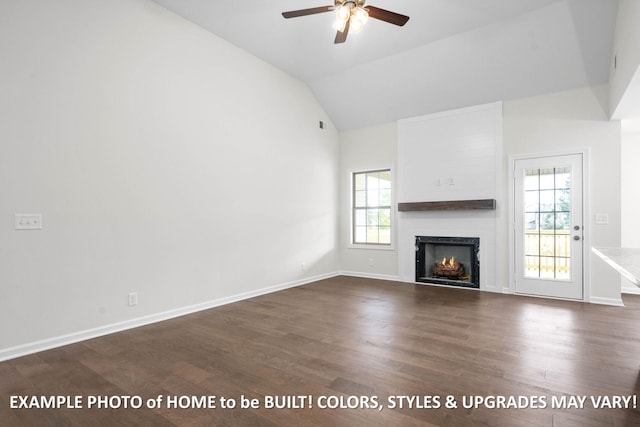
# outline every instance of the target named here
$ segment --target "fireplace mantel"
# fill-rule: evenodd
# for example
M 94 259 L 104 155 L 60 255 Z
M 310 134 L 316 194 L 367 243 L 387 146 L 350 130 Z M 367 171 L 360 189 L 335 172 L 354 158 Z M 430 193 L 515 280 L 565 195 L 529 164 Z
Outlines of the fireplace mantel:
M 496 199 L 480 199 L 478 200 L 466 200 L 444 201 L 416 202 L 398 203 L 398 211 L 402 212 L 415 211 L 441 211 L 464 210 L 476 210 L 480 209 L 489 210 L 496 210 Z

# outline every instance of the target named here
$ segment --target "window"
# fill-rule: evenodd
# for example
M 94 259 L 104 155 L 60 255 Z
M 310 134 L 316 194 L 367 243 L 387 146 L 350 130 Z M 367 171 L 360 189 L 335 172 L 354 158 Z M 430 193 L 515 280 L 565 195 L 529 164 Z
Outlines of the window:
M 371 171 L 353 173 L 352 182 L 352 244 L 391 245 L 391 173 L 390 169 Z

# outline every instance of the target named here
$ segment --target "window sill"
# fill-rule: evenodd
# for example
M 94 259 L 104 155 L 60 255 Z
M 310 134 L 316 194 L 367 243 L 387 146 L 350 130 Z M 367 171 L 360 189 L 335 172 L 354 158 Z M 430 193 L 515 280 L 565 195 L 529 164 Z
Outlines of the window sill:
M 395 249 L 394 245 L 393 244 L 387 245 L 365 244 L 354 244 L 350 243 L 347 247 L 349 249 L 356 249 L 373 250 L 394 251 Z

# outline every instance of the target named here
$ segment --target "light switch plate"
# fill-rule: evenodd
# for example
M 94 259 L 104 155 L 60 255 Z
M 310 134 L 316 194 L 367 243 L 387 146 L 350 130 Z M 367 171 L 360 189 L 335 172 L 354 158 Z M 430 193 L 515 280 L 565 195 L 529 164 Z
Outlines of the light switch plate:
M 595 224 L 600 225 L 605 225 L 609 224 L 609 218 L 608 214 L 596 214 L 595 217 Z
M 42 214 L 15 214 L 15 219 L 14 226 L 15 230 L 38 230 L 42 229 Z

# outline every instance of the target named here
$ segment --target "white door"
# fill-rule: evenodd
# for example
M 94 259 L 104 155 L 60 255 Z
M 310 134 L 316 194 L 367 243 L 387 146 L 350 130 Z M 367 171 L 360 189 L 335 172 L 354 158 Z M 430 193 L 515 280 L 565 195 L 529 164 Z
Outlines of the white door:
M 583 300 L 583 192 L 582 154 L 566 155 L 523 159 L 515 161 L 514 175 L 515 263 L 515 293 Z

